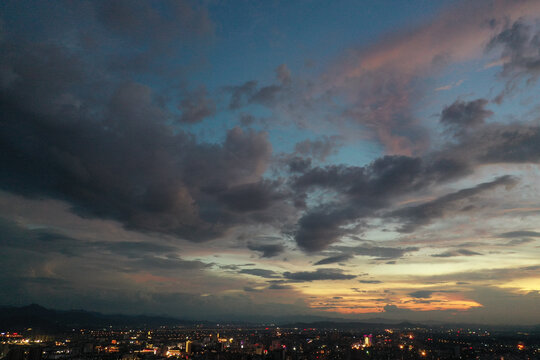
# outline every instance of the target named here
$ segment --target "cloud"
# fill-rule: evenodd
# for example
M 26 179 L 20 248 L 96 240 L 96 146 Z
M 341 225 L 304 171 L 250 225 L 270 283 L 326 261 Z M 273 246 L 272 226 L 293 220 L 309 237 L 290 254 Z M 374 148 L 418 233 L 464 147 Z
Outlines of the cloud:
M 278 96 L 282 90 L 282 85 L 267 85 L 269 86 L 264 86 L 260 88 L 249 97 L 248 103 L 253 104 L 261 104 L 266 106 L 270 106 L 275 104 L 278 100 Z
M 182 114 L 178 120 L 183 123 L 187 123 L 191 124 L 200 122 L 206 118 L 212 116 L 216 113 L 216 106 L 213 100 L 207 97 L 207 92 L 205 88 L 201 88 L 193 92 L 186 94 L 180 103 L 179 108 L 182 112 Z
M 535 239 L 529 238 L 523 238 L 521 239 L 513 239 L 504 244 L 500 244 L 503 246 L 513 246 L 520 245 L 533 242 L 535 241 Z
M 314 265 L 325 265 L 335 263 L 343 262 L 348 260 L 354 257 L 354 255 L 352 254 L 340 254 L 342 255 L 331 256 L 320 260 L 315 263 Z
M 69 256 L 80 256 L 84 251 L 91 247 L 83 242 L 74 238 L 50 229 L 44 228 L 27 228 L 22 225 L 0 217 L 0 246 L 7 248 L 23 249 L 27 251 L 43 254 L 52 253 L 57 253 Z
M 137 241 L 117 241 L 113 242 L 109 241 L 98 241 L 89 243 L 91 246 L 103 251 L 109 252 L 116 255 L 125 256 L 132 258 L 138 258 L 150 254 L 164 255 L 174 253 L 179 249 L 170 245 Z
M 486 285 L 500 286 L 500 284 L 525 278 L 536 277 L 540 266 L 538 265 L 532 265 L 530 266 L 507 267 L 491 268 L 487 268 L 474 271 L 459 271 L 437 275 L 428 275 L 415 277 L 415 281 L 424 282 L 429 281 L 430 283 L 439 282 L 452 282 L 461 283 L 465 282 L 471 285 L 479 285 L 488 286 Z
M 414 252 L 419 250 L 419 248 L 415 247 L 400 248 L 375 246 L 365 243 L 363 245 L 355 247 L 335 246 L 331 249 L 333 249 L 341 251 L 345 254 L 350 254 L 360 256 L 365 256 L 374 257 L 378 260 L 382 260 L 397 259 L 403 257 L 406 253 L 410 252 Z
M 382 283 L 382 281 L 376 280 L 358 280 L 359 283 L 366 284 L 378 284 Z
M 486 99 L 478 99 L 470 102 L 459 101 L 459 100 L 444 108 L 441 115 L 440 122 L 452 129 L 458 134 L 470 128 L 473 128 L 484 123 L 485 119 L 493 115 L 494 112 L 484 109 L 488 102 Z
M 395 197 L 424 188 L 436 183 L 449 181 L 470 172 L 469 167 L 458 160 L 447 158 L 442 158 L 434 160 L 426 160 L 417 157 L 395 156 L 384 156 L 363 167 L 336 165 L 312 168 L 293 179 L 293 187 L 298 191 L 304 191 L 318 189 L 332 190 L 336 192 L 338 201 L 322 204 L 305 213 L 299 221 L 295 239 L 300 248 L 308 252 L 320 251 L 336 241 L 348 232 L 344 226 L 363 218 L 373 216 L 374 212 L 389 205 Z
M 372 217 L 380 216 L 377 212 L 391 207 L 396 198 L 417 191 L 423 191 L 444 183 L 461 178 L 472 173 L 477 166 L 488 164 L 507 163 L 537 163 L 540 159 L 540 127 L 518 124 L 486 124 L 476 120 L 477 125 L 473 131 L 464 132 L 455 143 L 451 143 L 423 157 L 391 156 L 382 157 L 363 167 L 336 165 L 308 168 L 292 178 L 292 186 L 298 193 L 303 192 L 309 194 L 315 191 L 332 191 L 335 201 L 330 200 L 311 207 L 299 220 L 295 234 L 295 239 L 300 248 L 308 252 L 320 251 L 352 231 L 357 232 L 362 230 L 362 222 Z M 426 225 L 439 218 L 459 213 L 474 206 L 474 198 L 484 192 L 500 186 L 509 187 L 516 183 L 516 179 L 509 177 L 502 177 L 489 183 L 480 184 L 476 187 L 461 190 L 424 204 L 387 212 L 383 217 L 394 217 L 404 223 L 400 230 L 406 232 L 415 230 L 419 226 Z M 485 101 L 475 102 L 474 111 L 478 116 Z M 469 108 L 466 102 L 462 108 Z
M 535 163 L 540 161 L 540 127 L 533 125 L 516 123 L 506 124 L 494 123 L 480 126 L 474 131 L 463 134 L 457 143 L 448 145 L 440 151 L 433 154 L 433 156 L 454 159 L 468 159 L 468 163 L 471 167 L 483 164 L 512 163 Z
M 196 260 L 186 260 L 174 255 L 166 257 L 162 257 L 148 256 L 141 255 L 139 259 L 136 260 L 132 263 L 128 263 L 128 265 L 136 265 L 136 270 L 143 269 L 176 270 L 200 270 L 211 267 L 213 264 L 206 263 L 202 261 Z
M 279 183 L 271 181 L 260 181 L 255 183 L 243 184 L 231 187 L 230 188 L 219 193 L 219 199 L 228 207 L 232 210 L 239 212 L 245 212 L 263 210 L 268 208 L 275 202 L 284 199 L 286 196 L 278 191 Z
M 254 268 L 256 269 L 243 269 L 237 272 L 241 274 L 245 274 L 266 278 L 279 278 L 279 276 L 275 271 L 264 269 L 260 269 Z
M 342 269 L 328 268 L 323 269 L 317 269 L 316 271 L 308 272 L 310 271 L 296 272 L 284 272 L 283 276 L 287 279 L 295 281 L 308 282 L 320 280 L 348 280 L 356 278 L 356 275 L 344 274 Z
M 431 296 L 435 291 L 424 290 L 420 290 L 407 294 L 410 296 L 414 298 L 431 298 Z
M 540 44 L 540 32 L 533 33 L 533 27 L 527 24 L 521 19 L 504 29 L 498 34 L 491 39 L 486 48 L 488 51 L 497 48 L 501 49 L 502 76 L 509 79 L 509 83 L 506 90 L 507 93 L 517 86 L 517 81 L 521 78 L 525 77 L 528 83 L 535 82 L 540 74 L 540 55 L 537 48 Z M 496 100 L 500 102 L 504 92 Z
M 301 173 L 307 171 L 311 166 L 312 160 L 309 158 L 305 158 L 297 156 L 292 156 L 294 157 L 290 157 L 287 161 L 287 164 L 289 168 L 289 171 L 295 173 Z
M 383 309 L 385 313 L 409 313 L 413 310 L 398 307 L 397 305 L 392 304 L 388 304 L 384 306 Z
M 308 139 L 298 143 L 295 146 L 295 152 L 305 156 L 308 156 L 316 159 L 320 161 L 325 161 L 328 156 L 337 154 L 338 149 L 341 145 L 342 137 L 340 136 L 323 136 L 315 140 L 310 140 Z
M 169 126 L 172 115 L 149 87 L 136 83 L 104 83 L 114 91 L 98 95 L 99 103 L 84 94 L 92 89 L 90 67 L 85 66 L 85 60 L 65 49 L 54 46 L 22 42 L 18 44 L 3 43 L 2 47 L 12 55 L 2 58 L 3 66 L 10 68 L 17 78 L 1 95 L 2 107 L 7 116 L 2 121 L 3 130 L 0 136 L 0 159 L 4 165 L 0 175 L 0 187 L 7 191 L 28 196 L 39 196 L 58 199 L 70 203 L 75 213 L 85 216 L 117 220 L 131 229 L 169 234 L 193 241 L 202 241 L 218 237 L 232 226 L 251 219 L 236 213 L 251 210 L 263 210 L 274 197 L 263 192 L 270 187 L 260 182 L 270 160 L 272 149 L 265 133 L 237 128 L 229 129 L 222 144 L 201 143 L 192 135 Z M 252 188 L 260 201 L 256 204 L 243 201 L 241 197 Z M 265 217 L 275 220 L 277 214 Z M 15 139 L 32 139 L 27 142 Z
M 268 285 L 268 289 L 273 290 L 286 290 L 294 288 L 290 285 L 287 285 L 274 283 L 269 286 Z
M 274 257 L 279 255 L 285 251 L 285 247 L 281 244 L 259 244 L 250 242 L 247 246 L 250 250 L 256 251 L 261 253 L 261 257 L 264 258 L 269 258 Z
M 394 211 L 387 216 L 397 219 L 403 223 L 399 231 L 404 232 L 413 232 L 417 227 L 430 224 L 433 220 L 445 217 L 450 214 L 454 214 L 463 211 L 464 205 L 468 204 L 474 201 L 474 197 L 486 191 L 492 190 L 500 186 L 504 186 L 508 188 L 513 186 L 518 182 L 513 176 L 502 176 L 490 182 L 483 183 L 471 188 L 463 189 L 456 192 L 445 195 L 432 201 L 415 206 L 408 207 Z
M 447 257 L 466 256 L 475 256 L 482 255 L 482 254 L 477 252 L 465 249 L 457 249 L 459 250 L 452 251 L 448 251 L 438 254 L 431 255 L 434 257 Z
M 447 85 L 441 86 L 435 89 L 435 91 L 444 91 L 449 90 L 456 87 L 460 86 L 464 81 L 463 79 L 457 81 Z
M 540 232 L 523 230 L 518 230 L 520 231 L 514 231 L 502 233 L 503 234 L 498 235 L 498 237 L 506 238 L 523 237 L 540 237 Z
M 230 95 L 229 109 L 236 110 L 251 104 L 261 105 L 270 108 L 276 105 L 288 91 L 288 86 L 289 81 L 284 83 L 267 85 L 258 87 L 258 81 L 254 80 L 247 81 L 240 85 L 233 85 L 224 87 L 225 92 L 229 93 Z
M 156 242 L 126 241 L 97 241 L 80 239 L 65 235 L 46 228 L 31 229 L 19 224 L 0 218 L 0 246 L 5 248 L 20 249 L 50 256 L 57 255 L 82 258 L 87 255 L 114 258 L 122 266 L 124 271 L 137 271 L 141 269 L 154 269 L 165 270 L 169 269 L 184 270 L 200 270 L 210 268 L 213 264 L 197 260 L 185 260 L 176 255 L 178 248 L 173 246 Z

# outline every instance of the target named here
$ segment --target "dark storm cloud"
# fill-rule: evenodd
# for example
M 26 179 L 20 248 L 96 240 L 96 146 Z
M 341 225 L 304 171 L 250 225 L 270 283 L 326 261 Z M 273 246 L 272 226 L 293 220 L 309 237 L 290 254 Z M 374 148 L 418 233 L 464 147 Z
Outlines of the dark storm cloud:
M 378 284 L 382 283 L 382 281 L 376 280 L 358 280 L 359 283 L 366 284 Z
M 193 124 L 201 121 L 215 114 L 216 110 L 216 106 L 213 100 L 209 98 L 206 89 L 201 88 L 193 92 L 186 94 L 184 99 L 180 103 L 179 109 L 183 112 L 179 119 L 180 122 Z
M 486 118 L 490 117 L 494 113 L 485 109 L 485 107 L 489 101 L 485 99 L 479 99 L 469 102 L 459 101 L 459 100 L 448 106 L 443 109 L 441 115 L 440 122 L 447 126 L 458 134 L 460 134 L 468 129 L 484 124 Z
M 313 264 L 316 265 L 325 265 L 334 263 L 338 263 L 346 261 L 354 257 L 354 255 L 352 254 L 340 254 L 342 255 L 331 256 L 320 260 Z
M 199 241 L 219 236 L 228 225 L 243 220 L 221 208 L 222 201 L 214 189 L 228 189 L 238 185 L 259 181 L 268 164 L 272 149 L 264 133 L 231 129 L 222 144 L 197 143 L 194 137 L 181 131 L 175 131 L 166 124 L 172 115 L 157 103 L 152 90 L 142 84 L 128 83 L 112 86 L 117 88 L 103 106 L 98 106 L 85 93 L 92 88 L 82 60 L 57 47 L 26 43 L 15 46 L 7 43 L 1 65 L 15 74 L 9 79 L 2 79 L 7 86 L 0 99 L 3 115 L 1 122 L 3 130 L 0 136 L 0 158 L 3 165 L 0 171 L 0 186 L 5 190 L 29 196 L 48 196 L 69 202 L 77 213 L 87 216 L 116 219 L 129 228 L 173 234 L 194 241 Z
M 403 224 L 399 231 L 404 232 L 411 232 L 420 226 L 426 225 L 430 224 L 433 220 L 442 218 L 451 213 L 455 213 L 461 211 L 465 211 L 467 205 L 475 200 L 475 196 L 487 191 L 494 189 L 500 186 L 510 187 L 514 185 L 518 182 L 514 177 L 508 176 L 502 176 L 490 182 L 483 183 L 471 188 L 463 189 L 456 192 L 445 195 L 435 200 L 415 206 L 407 207 L 390 213 L 389 217 L 397 219 Z
M 478 256 L 483 254 L 477 252 L 466 249 L 460 249 L 452 251 L 447 251 L 439 254 L 435 254 L 431 256 L 433 257 L 437 257 L 444 258 L 450 257 L 467 256 Z
M 243 269 L 237 272 L 241 274 L 245 274 L 266 278 L 279 278 L 280 276 L 275 271 L 264 269 L 260 269 L 254 268 L 256 269 Z
M 251 250 L 256 251 L 261 253 L 261 257 L 264 258 L 269 258 L 277 256 L 284 252 L 285 248 L 282 244 L 259 244 L 251 242 L 246 246 Z
M 296 272 L 284 272 L 283 275 L 285 278 L 293 281 L 308 282 L 320 280 L 348 280 L 356 278 L 356 275 L 344 274 L 342 269 L 330 268 L 323 269 L 317 269 L 316 271 L 308 272 L 310 271 Z
M 338 136 L 323 136 L 315 140 L 310 140 L 308 139 L 298 143 L 295 146 L 295 152 L 305 156 L 311 157 L 318 160 L 323 161 L 329 156 L 337 154 L 339 148 L 342 144 L 342 137 Z

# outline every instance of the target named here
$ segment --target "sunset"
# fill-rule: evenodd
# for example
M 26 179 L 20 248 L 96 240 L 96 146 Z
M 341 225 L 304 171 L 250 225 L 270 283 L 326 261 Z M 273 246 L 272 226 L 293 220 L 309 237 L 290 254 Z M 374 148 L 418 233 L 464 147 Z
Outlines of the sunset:
M 369 321 L 530 326 L 540 323 L 540 0 L 410 1 L 384 0 L 348 1 L 6 1 L 0 3 L 0 306 L 16 308 L 33 304 L 61 311 L 77 309 L 106 314 L 161 316 L 194 321 L 273 323 L 304 321 Z

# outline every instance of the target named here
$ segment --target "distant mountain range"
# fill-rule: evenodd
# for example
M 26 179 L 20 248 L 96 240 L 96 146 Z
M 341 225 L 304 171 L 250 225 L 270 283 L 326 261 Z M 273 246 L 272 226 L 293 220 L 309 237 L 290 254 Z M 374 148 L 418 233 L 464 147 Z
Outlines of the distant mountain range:
M 188 327 L 195 326 L 214 327 L 216 322 L 186 320 L 171 317 L 163 316 L 105 314 L 82 310 L 58 310 L 48 309 L 36 304 L 20 307 L 6 306 L 0 307 L 0 331 L 21 331 L 29 327 L 37 331 L 59 332 L 83 328 L 95 329 L 112 327 L 117 328 L 150 328 L 182 326 Z M 399 323 L 385 319 L 374 319 L 363 322 L 355 322 L 350 320 L 307 316 L 298 316 L 296 317 L 278 318 L 271 322 L 265 321 L 240 321 L 234 324 L 245 326 L 249 325 L 253 326 L 272 323 L 283 327 L 294 328 L 338 328 L 342 329 L 365 328 L 383 328 L 388 325 L 404 327 L 414 326 L 410 323 Z
M 81 310 L 56 310 L 48 309 L 39 305 L 33 304 L 28 306 L 18 307 L 5 306 L 0 308 L 0 331 L 12 331 L 32 328 L 36 330 L 49 331 L 65 331 L 74 328 L 91 328 L 95 329 L 109 327 L 119 328 L 123 327 L 138 328 L 156 328 L 162 326 L 193 326 L 205 322 L 200 322 L 186 321 L 170 317 L 138 315 L 134 316 L 128 315 L 111 315 Z
M 165 316 L 133 315 L 107 314 L 82 310 L 58 310 L 48 309 L 36 304 L 21 307 L 7 306 L 0 306 L 0 332 L 11 331 L 22 331 L 31 327 L 34 331 L 50 332 L 61 332 L 84 328 L 89 329 L 112 328 L 158 328 L 163 326 L 170 327 L 180 326 L 189 327 L 199 326 L 206 327 L 215 327 L 217 322 L 186 320 Z M 309 328 L 353 330 L 383 329 L 387 327 L 398 328 L 426 327 L 433 328 L 459 327 L 464 328 L 481 328 L 496 330 L 505 330 L 518 329 L 518 326 L 490 326 L 470 324 L 447 324 L 436 322 L 431 322 L 423 325 L 406 321 L 398 321 L 381 318 L 376 318 L 359 321 L 353 321 L 346 319 L 305 316 L 300 315 L 296 317 L 278 318 L 271 322 L 267 321 L 242 321 L 221 323 L 234 324 L 240 326 L 264 326 L 270 323 L 286 328 L 293 328 L 304 329 Z M 540 325 L 535 326 L 520 326 L 518 330 L 524 330 L 540 332 Z

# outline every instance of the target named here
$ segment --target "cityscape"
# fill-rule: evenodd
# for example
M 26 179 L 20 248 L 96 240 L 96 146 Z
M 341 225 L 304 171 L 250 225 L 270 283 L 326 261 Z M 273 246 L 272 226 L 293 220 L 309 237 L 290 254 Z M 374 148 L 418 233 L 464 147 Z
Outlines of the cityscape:
M 540 0 L 0 0 L 0 360 L 193 360 L 540 359 Z
M 356 323 L 343 327 L 338 323 L 303 328 L 300 324 L 280 327 L 273 324 L 254 325 L 250 324 L 201 324 L 190 327 L 124 328 L 77 329 L 55 334 L 45 334 L 30 328 L 17 332 L 0 332 L 0 358 L 8 360 L 114 359 L 129 360 L 147 359 L 262 360 L 314 360 L 409 359 L 540 359 L 540 329 L 525 332 L 513 330 L 488 330 L 484 328 L 465 328 L 444 326 L 432 327 L 411 324 L 375 325 Z

